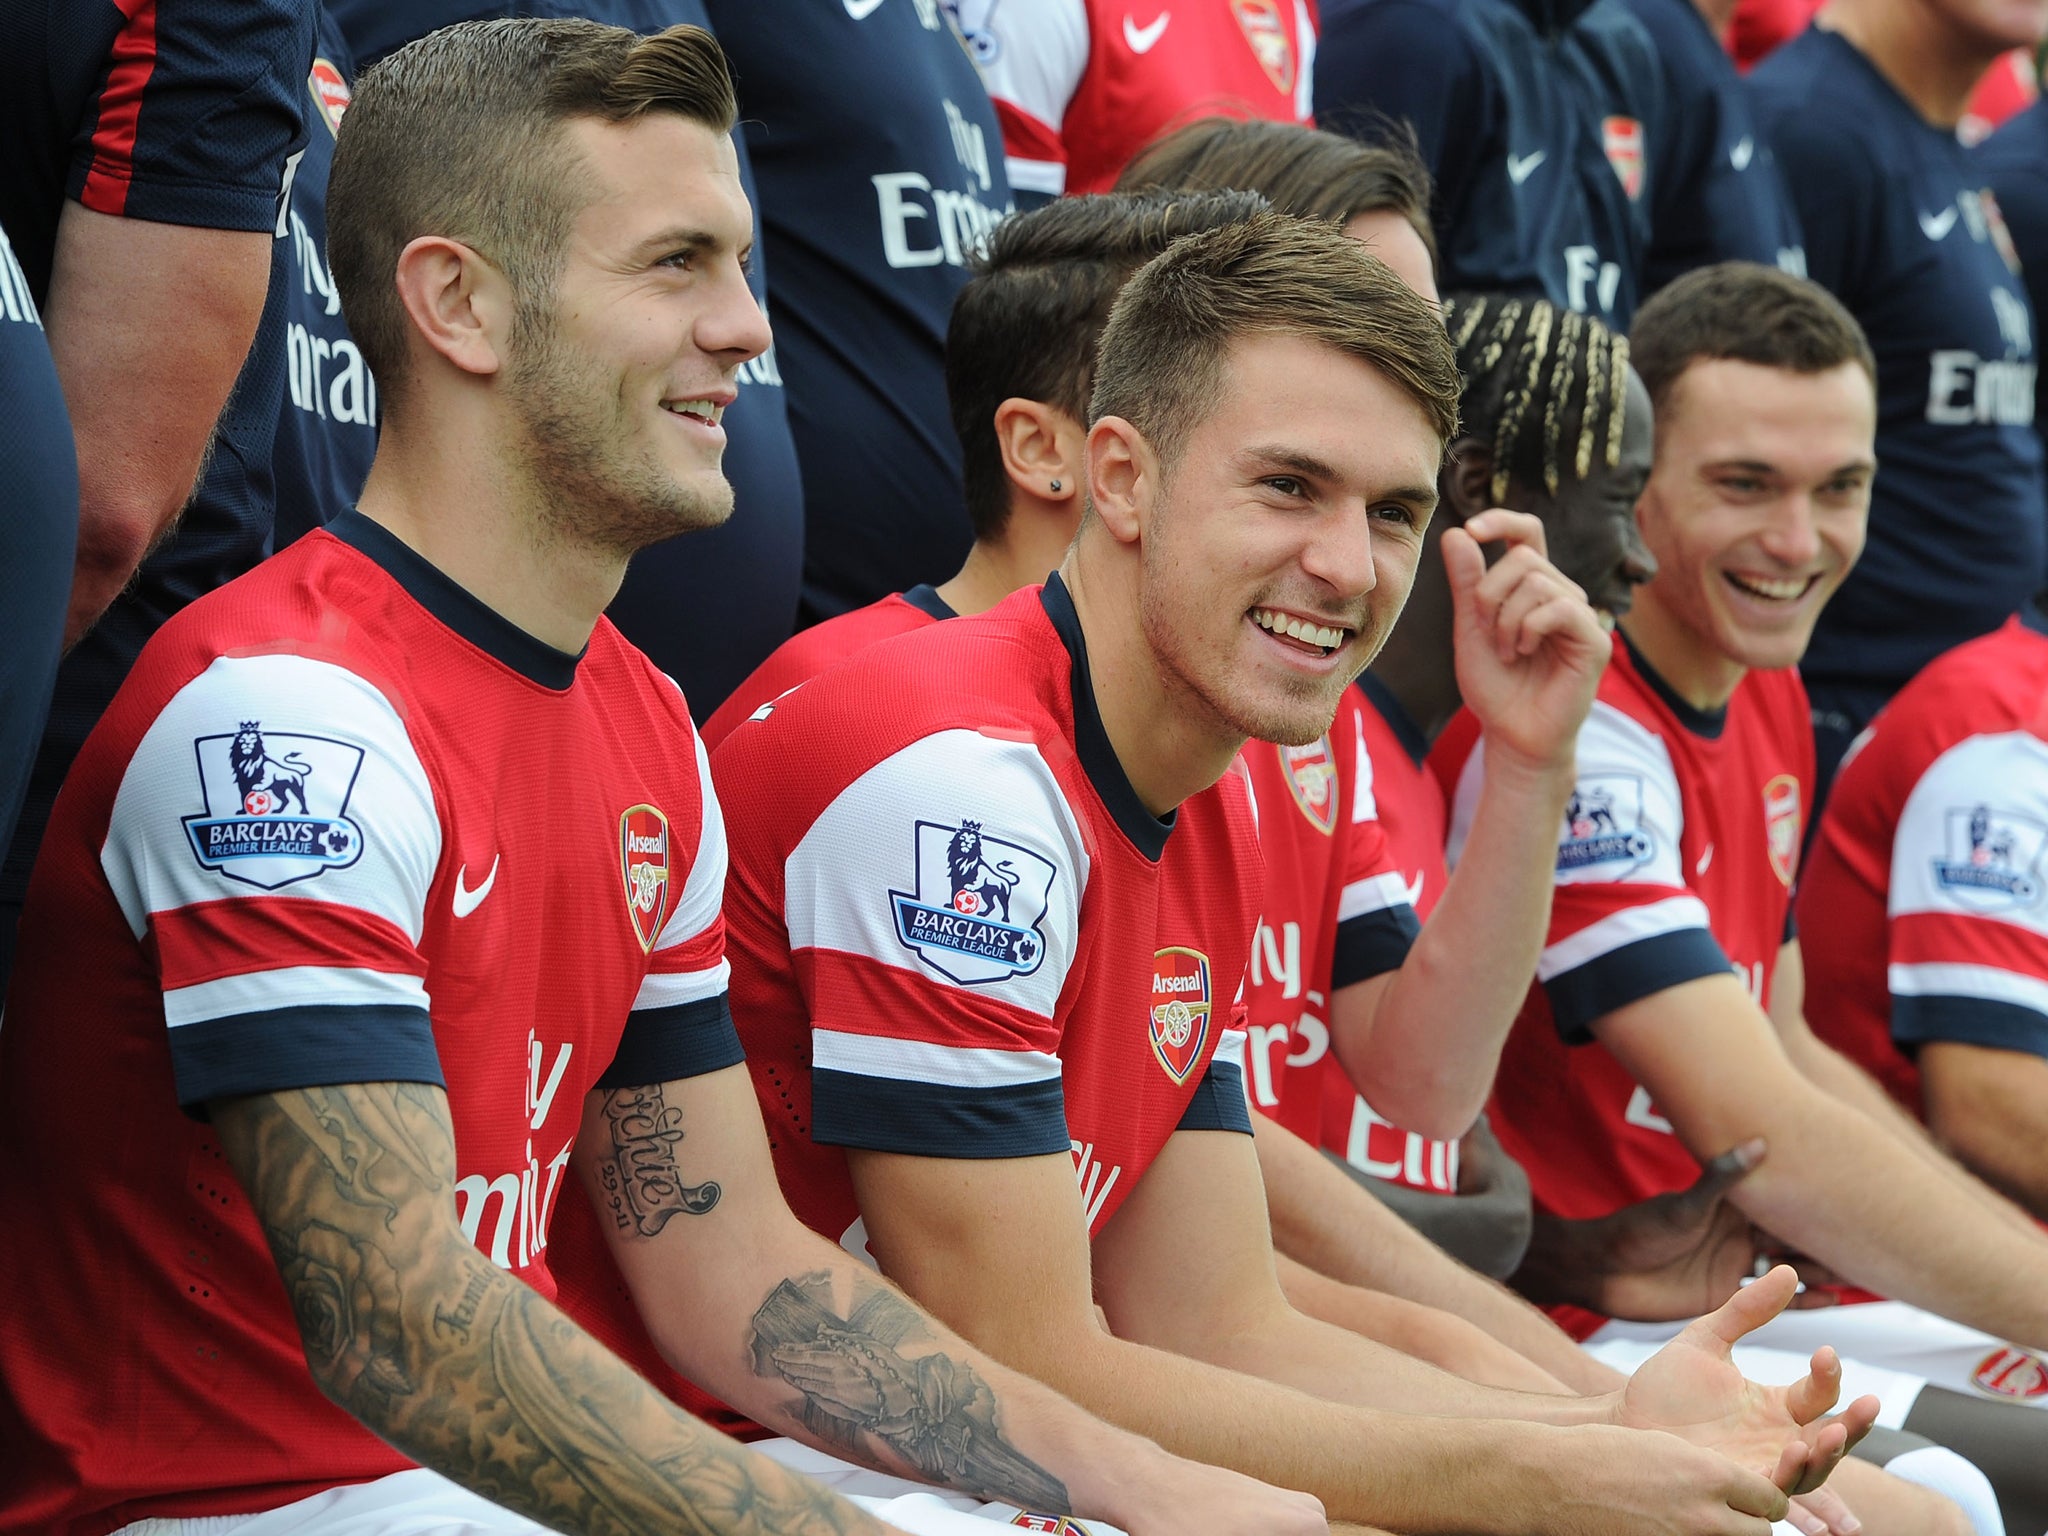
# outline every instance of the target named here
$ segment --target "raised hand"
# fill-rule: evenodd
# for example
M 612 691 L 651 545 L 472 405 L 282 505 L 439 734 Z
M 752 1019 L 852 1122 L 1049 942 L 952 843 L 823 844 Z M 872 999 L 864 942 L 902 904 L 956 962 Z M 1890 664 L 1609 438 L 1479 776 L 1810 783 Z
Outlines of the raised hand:
M 1469 519 L 1463 528 L 1446 530 L 1441 544 L 1453 600 L 1456 674 L 1461 695 L 1481 721 L 1491 751 L 1507 750 L 1541 768 L 1567 763 L 1611 651 L 1611 640 L 1582 590 L 1549 563 L 1543 524 L 1533 516 L 1495 508 Z M 1489 568 L 1479 545 L 1504 542 L 1507 551 Z
M 1784 1310 L 1796 1291 L 1797 1275 L 1782 1265 L 1735 1294 L 1722 1307 L 1695 1322 L 1638 1369 L 1620 1395 L 1618 1420 L 1633 1427 L 1661 1430 L 1715 1450 L 1742 1465 L 1764 1472 L 1786 1493 L 1799 1496 L 1818 1488 L 1849 1448 L 1867 1432 L 1877 1414 L 1877 1398 L 1863 1396 L 1834 1418 L 1823 1418 L 1839 1396 L 1841 1368 L 1832 1348 L 1815 1351 L 1809 1375 L 1788 1387 L 1767 1388 L 1748 1381 L 1732 1363 L 1732 1346 Z

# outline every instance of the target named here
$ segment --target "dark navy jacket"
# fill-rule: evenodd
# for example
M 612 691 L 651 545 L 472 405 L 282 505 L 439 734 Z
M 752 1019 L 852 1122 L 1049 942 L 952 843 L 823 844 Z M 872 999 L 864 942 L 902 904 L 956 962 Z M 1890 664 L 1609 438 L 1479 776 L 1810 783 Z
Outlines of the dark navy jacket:
M 1864 56 L 1839 35 L 1816 27 L 1777 50 L 1749 76 L 1760 125 L 1773 142 L 1803 225 L 1809 272 L 1855 314 L 1869 336 L 1879 370 L 1878 461 L 1867 546 L 1859 564 L 1824 612 L 1802 668 L 1816 679 L 1895 690 L 1936 654 L 1995 628 L 2041 588 L 2048 566 L 2040 441 L 2033 430 L 2036 365 L 2032 315 L 1995 202 L 1982 199 L 1983 169 L 1948 131 L 1929 125 Z
M 1993 194 L 2016 251 L 2033 312 L 2038 321 L 2048 303 L 2048 101 L 2042 101 L 2021 112 L 1976 149 L 1978 171 Z M 2043 401 L 2037 390 L 2035 423 L 2038 434 L 2048 422 L 2043 413 Z
M 1325 0 L 1314 77 L 1315 111 L 1322 127 L 1367 133 L 1380 115 L 1412 123 L 1437 184 L 1435 207 L 1443 289 L 1531 291 L 1625 329 L 1641 297 L 1656 177 L 1655 147 L 1663 130 L 1655 47 L 1620 0 L 1350 0 Z

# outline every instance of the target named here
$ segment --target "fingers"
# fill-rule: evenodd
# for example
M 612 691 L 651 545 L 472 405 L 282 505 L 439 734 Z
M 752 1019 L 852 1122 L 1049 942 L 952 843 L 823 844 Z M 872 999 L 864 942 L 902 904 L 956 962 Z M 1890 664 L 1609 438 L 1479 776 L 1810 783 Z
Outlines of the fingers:
M 1809 1529 L 1802 1520 L 1816 1521 L 1819 1530 L 1829 1536 L 1856 1536 L 1862 1529 L 1862 1523 L 1841 1497 L 1831 1488 L 1821 1488 L 1795 1498 L 1787 1519 L 1803 1530 Z
M 1790 1507 L 1790 1496 L 1783 1483 L 1786 1478 L 1796 1478 L 1804 1464 L 1804 1446 L 1786 1447 L 1771 1478 L 1731 1465 L 1731 1473 L 1725 1493 L 1725 1501 L 1731 1510 L 1770 1522 L 1783 1519 Z
M 1468 634 L 1475 628 L 1503 662 L 1534 652 L 1546 635 L 1582 629 L 1582 638 L 1590 645 L 1600 627 L 1581 589 L 1531 549 L 1518 546 L 1488 569 L 1460 596 L 1459 621 Z
M 1792 1501 L 1785 1520 L 1805 1536 L 1831 1536 L 1831 1527 L 1826 1520 L 1808 1510 L 1799 1501 Z
M 1842 1375 L 1839 1359 L 1832 1347 L 1824 1347 L 1814 1352 L 1809 1374 L 1786 1388 L 1786 1407 L 1797 1423 L 1810 1424 L 1834 1406 L 1839 1397 Z
M 1538 556 L 1547 557 L 1547 535 L 1542 521 L 1533 515 L 1498 508 L 1485 511 L 1467 520 L 1463 528 L 1471 538 L 1480 542 L 1502 541 L 1511 550 L 1516 547 L 1530 547 Z
M 1744 1287 L 1714 1312 L 1690 1325 L 1688 1333 L 1699 1330 L 1695 1341 L 1704 1344 L 1707 1339 L 1717 1340 L 1723 1348 L 1717 1352 L 1726 1359 L 1726 1350 L 1748 1334 L 1777 1316 L 1790 1302 L 1798 1284 L 1796 1273 L 1789 1266 L 1778 1265 L 1764 1276 Z
M 1767 1142 L 1760 1136 L 1741 1143 L 1723 1152 L 1705 1164 L 1702 1174 L 1681 1198 L 1690 1201 L 1696 1199 L 1709 1203 L 1717 1202 L 1762 1162 L 1767 1154 Z

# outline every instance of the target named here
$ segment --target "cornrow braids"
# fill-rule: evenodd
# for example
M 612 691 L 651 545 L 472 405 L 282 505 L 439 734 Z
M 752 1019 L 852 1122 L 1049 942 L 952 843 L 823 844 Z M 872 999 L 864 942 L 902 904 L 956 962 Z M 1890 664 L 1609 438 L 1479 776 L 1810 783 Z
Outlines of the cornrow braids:
M 1445 300 L 1446 321 L 1461 374 L 1463 432 L 1492 443 L 1491 498 L 1504 503 L 1511 483 L 1518 482 L 1558 496 L 1566 478 L 1585 480 L 1599 461 L 1609 469 L 1619 465 L 1627 405 L 1628 342 L 1591 317 L 1559 308 L 1542 299 L 1466 293 Z

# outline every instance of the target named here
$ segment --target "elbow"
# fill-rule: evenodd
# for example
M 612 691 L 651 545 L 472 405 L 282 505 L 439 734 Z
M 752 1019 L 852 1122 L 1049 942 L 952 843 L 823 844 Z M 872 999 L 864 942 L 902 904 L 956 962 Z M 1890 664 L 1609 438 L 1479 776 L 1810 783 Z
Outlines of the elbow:
M 1360 1070 L 1347 1061 L 1345 1067 L 1358 1091 L 1375 1113 L 1398 1128 L 1433 1140 L 1456 1141 L 1470 1130 L 1484 1108 L 1491 1085 L 1491 1071 L 1482 1078 L 1448 1069 L 1452 1063 L 1401 1064 L 1374 1061 Z

